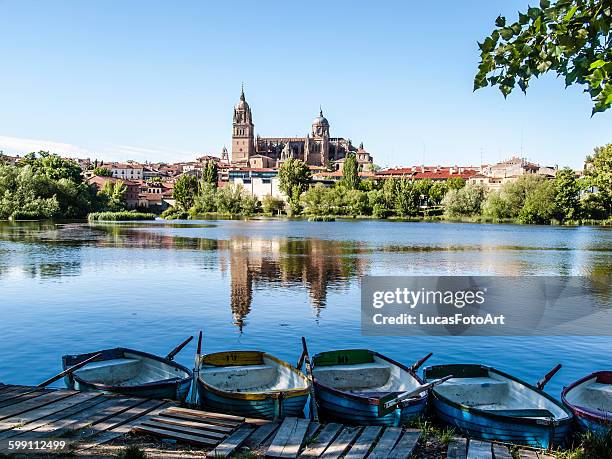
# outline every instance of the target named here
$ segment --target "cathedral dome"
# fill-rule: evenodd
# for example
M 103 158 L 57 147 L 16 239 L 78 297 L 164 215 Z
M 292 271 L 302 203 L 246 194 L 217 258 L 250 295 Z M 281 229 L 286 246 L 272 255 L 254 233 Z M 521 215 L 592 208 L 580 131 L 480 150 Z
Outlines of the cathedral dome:
M 313 122 L 313 126 L 325 126 L 329 127 L 329 123 L 327 119 L 323 116 L 322 110 L 320 110 L 319 116 L 314 119 Z

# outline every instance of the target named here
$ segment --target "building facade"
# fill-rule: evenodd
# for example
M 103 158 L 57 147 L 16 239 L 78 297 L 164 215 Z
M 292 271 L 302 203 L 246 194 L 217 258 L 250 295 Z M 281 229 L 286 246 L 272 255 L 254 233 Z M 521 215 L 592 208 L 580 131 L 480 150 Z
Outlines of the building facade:
M 232 163 L 237 166 L 248 167 L 278 167 L 282 162 L 291 158 L 300 159 L 312 166 L 333 167 L 349 153 L 355 153 L 359 163 L 363 165 L 372 164 L 372 157 L 362 146 L 358 149 L 353 146 L 350 140 L 340 137 L 330 137 L 330 122 L 324 117 L 322 109 L 312 123 L 311 132 L 304 137 L 267 137 L 255 136 L 254 124 L 251 109 L 242 90 L 239 101 L 234 108 L 232 138 Z

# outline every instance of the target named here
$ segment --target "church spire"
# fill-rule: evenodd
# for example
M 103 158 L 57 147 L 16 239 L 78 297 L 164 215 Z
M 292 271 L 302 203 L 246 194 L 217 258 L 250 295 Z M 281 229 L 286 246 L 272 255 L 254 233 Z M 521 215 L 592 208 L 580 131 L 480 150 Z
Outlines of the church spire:
M 320 104 L 320 111 L 319 116 L 322 117 L 323 117 L 322 107 Z
M 242 83 L 241 86 L 241 91 L 240 100 L 244 101 L 245 100 L 244 89 L 244 83 Z

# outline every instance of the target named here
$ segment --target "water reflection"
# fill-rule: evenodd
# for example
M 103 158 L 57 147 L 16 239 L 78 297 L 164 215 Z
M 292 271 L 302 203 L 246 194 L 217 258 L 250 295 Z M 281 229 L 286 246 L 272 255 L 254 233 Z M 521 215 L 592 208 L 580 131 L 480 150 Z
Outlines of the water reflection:
M 548 274 L 589 276 L 604 294 L 610 294 L 606 283 L 612 270 L 609 231 L 583 234 L 579 228 L 564 232 L 553 229 L 476 225 L 468 226 L 398 224 L 365 222 L 353 223 L 336 222 L 321 226 L 310 224 L 305 231 L 301 223 L 292 222 L 283 227 L 275 227 L 273 222 L 216 222 L 140 223 L 109 224 L 51 223 L 0 224 L 0 280 L 12 274 L 44 281 L 80 276 L 85 266 L 111 270 L 114 263 L 132 263 L 135 268 L 152 265 L 159 250 L 178 255 L 162 262 L 156 273 L 162 279 L 165 270 L 177 269 L 185 263 L 199 270 L 224 273 L 228 279 L 228 298 L 234 325 L 242 332 L 253 307 L 254 292 L 294 291 L 301 289 L 307 291 L 317 319 L 327 304 L 329 295 L 347 290 L 366 274 L 400 275 L 404 274 L 511 275 Z M 361 240 L 349 239 L 348 234 L 358 234 Z

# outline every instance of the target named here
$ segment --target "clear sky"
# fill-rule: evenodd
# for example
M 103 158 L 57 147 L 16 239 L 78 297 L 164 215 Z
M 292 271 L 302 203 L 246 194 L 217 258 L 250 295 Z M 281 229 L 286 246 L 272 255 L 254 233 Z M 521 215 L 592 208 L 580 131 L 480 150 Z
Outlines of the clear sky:
M 0 0 L 0 148 L 7 153 L 23 153 L 40 148 L 60 153 L 113 160 L 167 161 L 191 159 L 202 154 L 219 154 L 224 145 L 230 146 L 232 109 L 239 96 L 241 81 L 253 112 L 256 133 L 265 136 L 305 136 L 321 104 L 331 126 L 331 135 L 351 138 L 356 145 L 362 140 L 379 165 L 448 164 L 474 164 L 497 161 L 516 154 L 546 165 L 567 165 L 577 168 L 594 147 L 612 141 L 612 111 L 590 117 L 591 101 L 579 86 L 565 89 L 562 80 L 549 75 L 533 82 L 526 97 L 519 90 L 505 101 L 496 88 L 471 92 L 479 55 L 476 43 L 492 30 L 494 19 L 501 13 L 513 18 L 527 6 L 527 0 L 354 1 L 305 2 L 275 1 L 58 1 Z

